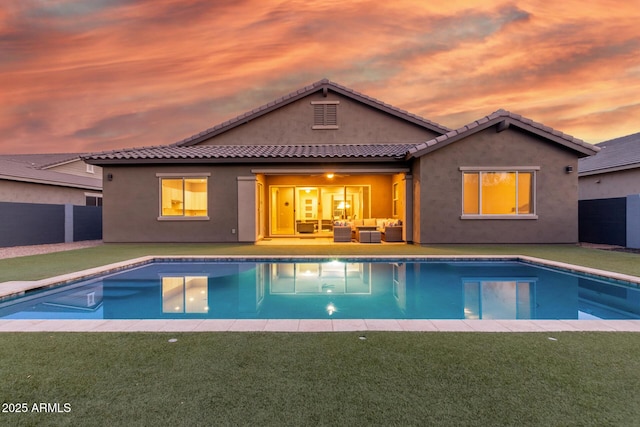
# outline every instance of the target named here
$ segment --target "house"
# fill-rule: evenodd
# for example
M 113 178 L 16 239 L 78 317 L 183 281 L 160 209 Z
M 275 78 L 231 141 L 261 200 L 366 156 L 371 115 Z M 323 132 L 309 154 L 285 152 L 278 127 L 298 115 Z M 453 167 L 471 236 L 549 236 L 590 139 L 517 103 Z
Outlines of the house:
M 87 163 L 103 167 L 105 200 L 103 222 L 104 240 L 108 242 L 255 242 L 264 238 L 300 236 L 333 235 L 336 224 L 365 222 L 376 228 L 392 222 L 402 226 L 402 240 L 419 244 L 458 243 L 565 243 L 578 241 L 578 159 L 597 153 L 597 147 L 502 109 L 455 131 L 325 79 L 174 144 L 97 153 L 83 157 Z
M 63 153 L 61 154 L 22 154 L 0 155 L 0 247 L 68 242 L 84 240 L 97 240 L 102 238 L 102 171 L 100 167 L 87 164 L 82 160 L 81 153 Z
M 102 168 L 87 164 L 80 158 L 83 153 L 59 153 L 57 154 L 22 154 L 0 155 L 0 202 L 10 202 L 52 204 L 65 204 L 97 206 L 102 204 Z
M 640 194 L 640 133 L 636 133 L 595 144 L 601 149 L 597 155 L 581 159 L 579 163 L 579 200 L 604 199 L 622 197 L 632 194 Z
M 640 249 L 640 132 L 595 144 L 600 150 L 597 155 L 580 159 L 578 172 L 579 180 L 580 241 L 610 244 Z

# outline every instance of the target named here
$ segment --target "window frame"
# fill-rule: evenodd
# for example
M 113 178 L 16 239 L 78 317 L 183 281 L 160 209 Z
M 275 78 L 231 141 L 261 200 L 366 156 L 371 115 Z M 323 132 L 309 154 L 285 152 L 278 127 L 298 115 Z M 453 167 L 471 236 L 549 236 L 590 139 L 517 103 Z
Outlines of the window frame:
M 399 184 L 400 183 L 396 182 L 392 184 L 392 216 L 394 217 L 398 217 L 399 215 L 399 206 L 398 206 L 400 202 L 399 189 Z
M 85 206 L 92 206 L 94 207 L 99 206 L 103 206 L 103 195 L 100 193 L 92 193 L 86 192 L 84 193 L 85 197 Z M 90 199 L 95 200 L 95 204 L 88 204 L 89 200 Z
M 159 214 L 156 220 L 163 221 L 205 221 L 210 220 L 209 213 L 209 179 L 211 175 L 210 173 L 157 173 L 156 176 L 158 179 L 158 204 Z M 207 215 L 197 216 L 189 216 L 185 215 L 185 208 L 183 207 L 183 215 L 163 215 L 162 196 L 162 183 L 163 179 L 170 179 L 177 180 L 181 179 L 183 184 L 182 188 L 183 196 L 183 201 L 186 198 L 184 192 L 185 192 L 184 181 L 187 179 L 206 179 Z
M 461 214 L 460 219 L 498 219 L 521 220 L 533 220 L 538 219 L 537 210 L 537 175 L 540 170 L 540 166 L 509 166 L 507 167 L 460 167 L 461 177 Z M 484 214 L 481 212 L 482 202 L 482 173 L 501 173 L 504 172 L 511 172 L 516 174 L 516 207 L 518 204 L 518 173 L 531 173 L 532 177 L 531 192 L 531 203 L 533 206 L 531 213 L 525 213 L 521 214 L 517 213 L 511 214 Z M 478 173 L 478 202 L 479 213 L 475 214 L 464 214 L 464 207 L 465 194 L 464 190 L 464 173 Z

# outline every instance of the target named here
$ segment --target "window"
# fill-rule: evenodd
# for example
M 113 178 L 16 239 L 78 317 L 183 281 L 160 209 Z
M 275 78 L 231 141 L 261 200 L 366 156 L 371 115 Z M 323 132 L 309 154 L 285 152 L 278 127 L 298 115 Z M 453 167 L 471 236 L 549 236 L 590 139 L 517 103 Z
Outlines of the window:
M 102 195 L 98 194 L 85 193 L 85 205 L 88 206 L 102 206 Z
M 192 177 L 160 177 L 161 197 L 161 217 L 188 218 L 207 218 L 208 211 L 207 200 L 207 177 L 203 176 L 196 176 Z
M 506 218 L 535 218 L 535 170 L 495 170 L 491 171 L 469 170 L 472 168 L 461 168 L 463 172 L 463 203 L 462 210 L 463 218 L 487 217 Z
M 339 101 L 313 101 L 311 103 L 313 107 L 313 124 L 312 129 L 338 129 L 337 114 L 337 106 L 339 105 Z

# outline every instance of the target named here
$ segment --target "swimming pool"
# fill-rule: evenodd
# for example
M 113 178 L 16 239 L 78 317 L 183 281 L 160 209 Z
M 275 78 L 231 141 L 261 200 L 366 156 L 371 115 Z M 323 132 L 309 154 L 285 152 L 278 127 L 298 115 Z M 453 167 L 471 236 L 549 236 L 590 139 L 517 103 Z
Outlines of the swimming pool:
M 0 302 L 0 319 L 580 319 L 640 319 L 640 289 L 636 285 L 520 261 L 470 260 L 368 260 L 356 259 L 330 260 L 293 259 L 243 261 L 225 260 L 157 261 L 102 276 L 36 291 Z

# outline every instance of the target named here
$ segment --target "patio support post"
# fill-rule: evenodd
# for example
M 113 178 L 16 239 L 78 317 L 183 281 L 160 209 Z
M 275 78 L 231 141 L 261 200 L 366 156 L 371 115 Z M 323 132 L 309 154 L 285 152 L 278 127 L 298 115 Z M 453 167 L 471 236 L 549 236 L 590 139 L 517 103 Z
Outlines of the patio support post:
M 256 200 L 256 190 L 257 180 L 256 176 L 237 176 L 238 194 L 238 208 L 237 213 L 238 223 L 237 236 L 238 242 L 255 242 L 257 238 L 257 225 L 256 213 L 257 209 Z
M 413 230 L 413 208 L 414 210 L 413 201 L 413 177 L 409 174 L 405 174 L 404 179 L 405 185 L 404 192 L 405 196 L 404 211 L 403 234 L 402 239 L 408 243 L 412 242 Z

